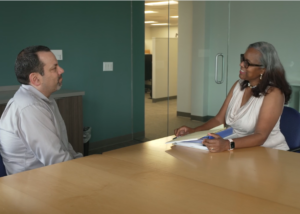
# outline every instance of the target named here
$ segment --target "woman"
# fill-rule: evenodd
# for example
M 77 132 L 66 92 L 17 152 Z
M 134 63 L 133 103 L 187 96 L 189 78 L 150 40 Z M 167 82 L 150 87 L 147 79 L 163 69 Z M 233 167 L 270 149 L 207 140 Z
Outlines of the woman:
M 199 131 L 208 130 L 221 124 L 227 124 L 233 128 L 234 135 L 234 139 L 226 140 L 215 134 L 208 134 L 216 138 L 211 140 L 205 139 L 203 142 L 211 152 L 220 152 L 237 148 L 243 148 L 248 147 L 261 146 L 283 150 L 288 150 L 289 148 L 279 128 L 279 122 L 282 112 L 284 104 L 290 99 L 291 91 L 290 87 L 285 78 L 285 72 L 274 46 L 266 42 L 258 42 L 249 45 L 244 55 L 241 56 L 240 71 L 239 75 L 240 79 L 232 87 L 218 114 L 213 118 L 201 126 L 194 128 L 184 126 L 174 130 L 176 136 L 180 136 Z

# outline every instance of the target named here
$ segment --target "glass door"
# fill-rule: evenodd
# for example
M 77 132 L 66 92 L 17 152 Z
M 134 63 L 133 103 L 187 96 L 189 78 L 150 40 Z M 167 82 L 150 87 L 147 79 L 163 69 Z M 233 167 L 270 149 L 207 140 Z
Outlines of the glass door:
M 177 82 L 177 97 L 175 109 L 169 108 L 169 135 L 173 134 L 174 129 L 184 125 L 191 127 L 199 126 L 212 117 L 216 115 L 222 105 L 227 93 L 227 70 L 228 48 L 228 37 L 229 3 L 225 2 L 179 1 L 178 8 L 178 31 Z M 170 50 L 172 49 L 171 38 L 170 39 Z M 170 90 L 172 86 L 170 83 Z

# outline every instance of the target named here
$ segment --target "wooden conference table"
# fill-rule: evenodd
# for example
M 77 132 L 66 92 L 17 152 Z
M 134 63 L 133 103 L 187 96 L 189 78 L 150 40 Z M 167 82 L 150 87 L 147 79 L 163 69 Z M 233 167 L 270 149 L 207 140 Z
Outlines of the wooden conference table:
M 300 154 L 264 148 L 260 147 L 235 150 L 233 152 L 209 153 L 205 151 L 177 146 L 168 145 L 164 144 L 170 137 L 164 138 L 108 152 L 101 155 L 94 155 L 5 177 L 0 178 L 0 213 L 122 213 L 179 213 L 252 213 L 300 213 Z

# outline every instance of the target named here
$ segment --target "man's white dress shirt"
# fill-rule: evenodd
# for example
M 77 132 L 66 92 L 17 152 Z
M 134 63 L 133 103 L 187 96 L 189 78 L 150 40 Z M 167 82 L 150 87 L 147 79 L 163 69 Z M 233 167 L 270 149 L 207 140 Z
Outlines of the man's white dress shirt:
M 49 98 L 49 99 L 31 85 L 22 85 L 15 94 L 13 98 L 8 103 L 2 115 L 0 122 L 0 150 L 6 170 L 8 175 L 49 165 L 62 162 L 83 156 L 81 153 L 76 153 L 68 141 L 67 133 L 65 125 L 58 108 L 56 102 L 53 98 Z

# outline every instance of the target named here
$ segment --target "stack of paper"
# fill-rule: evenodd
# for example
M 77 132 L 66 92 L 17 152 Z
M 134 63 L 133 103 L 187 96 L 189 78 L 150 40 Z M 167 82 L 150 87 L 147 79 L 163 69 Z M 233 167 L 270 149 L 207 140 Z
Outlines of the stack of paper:
M 206 146 L 203 146 L 202 142 L 208 135 L 208 133 L 215 133 L 219 135 L 223 138 L 225 139 L 230 138 L 233 136 L 233 132 L 232 128 L 230 128 L 226 129 L 223 124 L 221 125 L 209 130 L 201 131 L 186 135 L 175 138 L 171 141 L 167 142 L 168 145 L 168 143 L 172 143 L 175 145 L 190 147 L 199 149 L 208 150 Z

